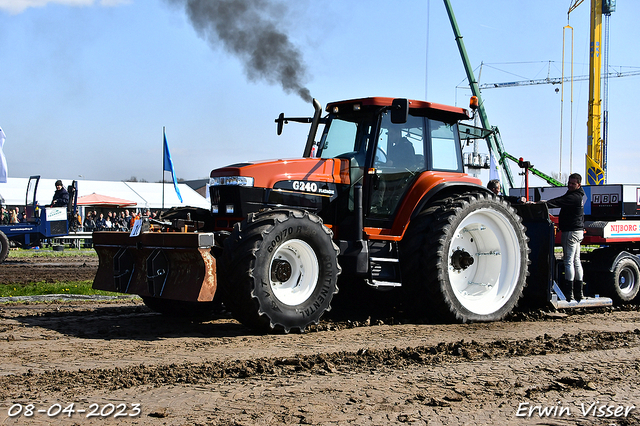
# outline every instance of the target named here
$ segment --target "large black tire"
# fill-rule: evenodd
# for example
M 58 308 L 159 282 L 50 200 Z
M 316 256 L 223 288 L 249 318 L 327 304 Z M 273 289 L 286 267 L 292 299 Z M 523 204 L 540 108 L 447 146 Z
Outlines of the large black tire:
M 452 322 L 496 321 L 503 318 L 516 306 L 526 284 L 529 258 L 528 239 L 520 218 L 507 202 L 490 194 L 478 193 L 469 193 L 450 197 L 434 203 L 412 220 L 401 245 L 402 286 L 406 313 L 411 317 L 424 318 L 436 322 Z
M 260 332 L 288 332 L 295 328 L 302 331 L 310 324 L 316 324 L 324 312 L 328 311 L 334 294 L 338 292 L 337 281 L 340 270 L 337 260 L 339 251 L 332 239 L 332 232 L 324 225 L 319 217 L 304 211 L 277 209 L 247 216 L 246 220 L 235 225 L 231 234 L 225 241 L 225 248 L 220 267 L 219 289 L 222 293 L 223 302 L 237 320 L 249 327 Z
M 4 262 L 6 259 L 8 255 L 9 245 L 9 241 L 6 235 L 1 231 L 0 232 L 0 264 Z
M 638 295 L 640 288 L 640 271 L 636 262 L 628 256 L 621 256 L 613 266 L 613 270 L 605 273 L 602 280 L 599 284 L 600 294 L 609 297 L 613 300 L 614 305 L 630 304 Z
M 638 257 L 631 251 L 625 251 L 614 245 L 600 248 L 582 255 L 585 281 L 587 296 L 596 295 L 612 298 L 613 304 L 617 306 L 636 302 L 640 291 L 640 268 L 637 261 Z

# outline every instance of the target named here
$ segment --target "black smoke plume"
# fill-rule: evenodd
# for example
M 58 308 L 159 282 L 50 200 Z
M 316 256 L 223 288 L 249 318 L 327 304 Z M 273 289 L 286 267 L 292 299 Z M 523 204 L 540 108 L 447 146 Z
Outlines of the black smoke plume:
M 306 69 L 303 63 L 301 53 L 291 42 L 286 34 L 278 30 L 277 17 L 284 14 L 282 10 L 285 6 L 281 4 L 276 5 L 267 0 L 167 0 L 171 3 L 183 5 L 190 20 L 196 31 L 212 46 L 222 45 L 225 49 L 242 60 L 248 78 L 253 81 L 264 80 L 271 84 L 280 84 L 287 93 L 296 93 L 306 101 L 312 101 L 309 90 L 300 82 L 306 78 Z

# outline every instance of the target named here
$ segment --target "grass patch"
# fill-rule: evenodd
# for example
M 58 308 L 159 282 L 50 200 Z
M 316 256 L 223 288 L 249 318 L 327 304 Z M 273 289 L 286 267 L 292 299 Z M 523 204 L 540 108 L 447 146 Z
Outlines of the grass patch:
M 31 296 L 53 294 L 68 294 L 91 295 L 99 295 L 116 296 L 121 294 L 93 289 L 91 280 L 84 281 L 48 282 L 36 282 L 23 285 L 15 284 L 0 284 L 0 297 Z
M 8 258 L 26 258 L 49 257 L 53 258 L 76 257 L 80 256 L 97 257 L 97 254 L 94 249 L 71 249 L 61 252 L 57 252 L 50 249 L 41 249 L 37 250 L 33 249 L 13 249 L 8 251 Z

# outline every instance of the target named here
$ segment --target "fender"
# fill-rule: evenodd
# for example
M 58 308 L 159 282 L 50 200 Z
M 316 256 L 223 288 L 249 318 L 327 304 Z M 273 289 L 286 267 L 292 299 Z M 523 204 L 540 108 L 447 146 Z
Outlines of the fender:
M 637 256 L 627 251 L 622 251 L 618 253 L 613 252 L 608 256 L 604 259 L 606 263 L 599 268 L 595 268 L 604 271 L 613 272 L 617 264 L 624 259 L 627 258 L 631 259 L 638 267 L 640 270 L 640 258 Z
M 422 173 L 407 192 L 407 196 L 401 203 L 392 225 L 390 229 L 376 228 L 364 228 L 370 239 L 400 241 L 409 225 L 410 221 L 416 217 L 432 200 L 442 198 L 444 194 L 449 194 L 455 192 L 472 190 L 476 192 L 491 193 L 488 189 L 482 185 L 480 180 L 462 173 L 433 171 L 428 171 Z
M 635 262 L 639 269 L 640 269 L 640 260 L 637 256 L 630 253 L 626 251 L 621 251 L 612 263 L 609 268 L 609 272 L 613 272 L 615 268 L 615 264 L 616 265 L 624 258 L 629 258 L 633 260 Z
M 410 220 L 413 220 L 432 200 L 436 199 L 445 198 L 441 195 L 460 191 L 460 189 L 464 188 L 464 190 L 472 190 L 475 192 L 483 192 L 490 195 L 492 192 L 482 185 L 457 182 L 443 182 L 434 187 L 431 191 L 423 196 L 414 210 L 411 215 Z

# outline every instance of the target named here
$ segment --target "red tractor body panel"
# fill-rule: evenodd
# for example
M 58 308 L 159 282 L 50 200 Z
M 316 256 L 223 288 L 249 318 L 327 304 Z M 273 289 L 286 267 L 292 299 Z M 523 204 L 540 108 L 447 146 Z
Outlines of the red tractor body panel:
M 392 226 L 391 229 L 365 227 L 364 230 L 370 240 L 387 240 L 400 241 L 403 237 L 406 230 L 409 225 L 411 216 L 420 203 L 424 195 L 431 193 L 438 185 L 445 184 L 483 185 L 481 180 L 462 173 L 455 173 L 432 171 L 428 171 L 422 173 L 413 184 L 401 204 Z
M 233 176 L 244 176 L 254 178 L 254 186 L 262 188 L 273 188 L 276 182 L 282 181 L 307 180 L 340 184 L 349 184 L 349 161 L 345 159 L 334 159 L 305 158 L 301 159 L 281 159 L 246 163 L 224 167 L 211 171 L 210 177 Z

